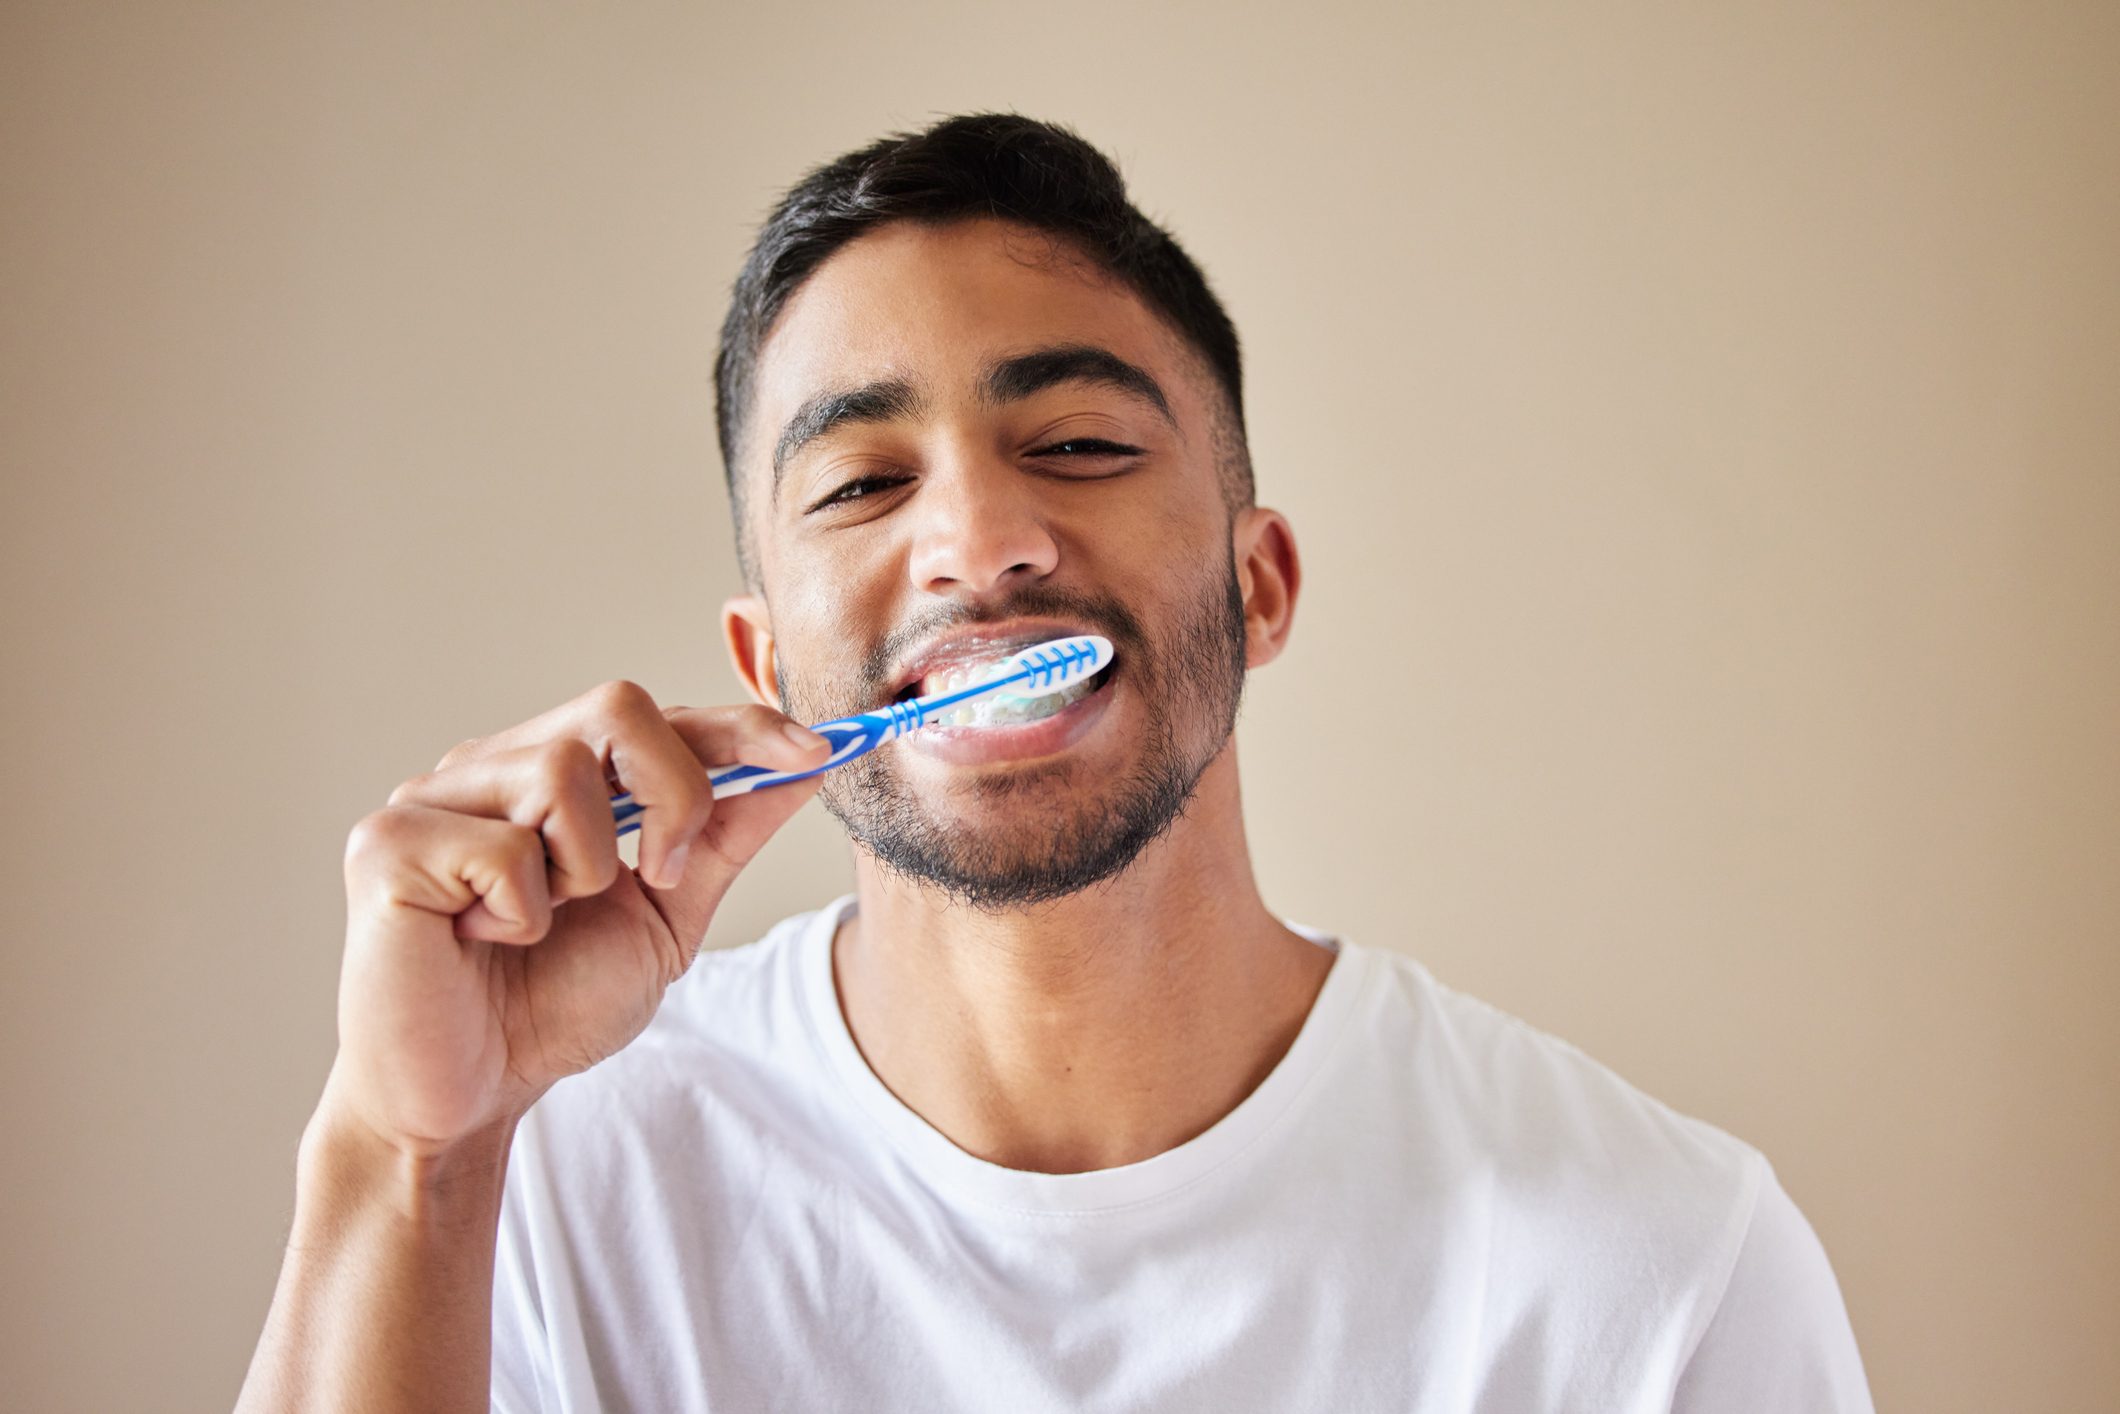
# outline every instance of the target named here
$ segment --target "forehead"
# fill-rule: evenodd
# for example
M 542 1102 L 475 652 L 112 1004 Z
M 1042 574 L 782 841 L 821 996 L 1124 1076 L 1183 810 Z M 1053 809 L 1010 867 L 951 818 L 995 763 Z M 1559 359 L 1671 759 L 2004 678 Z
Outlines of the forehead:
M 1180 345 L 1172 332 L 1133 292 L 1050 235 L 996 220 L 974 219 L 938 226 L 893 221 L 837 250 L 790 298 L 760 354 L 743 455 L 748 475 L 757 476 L 785 419 L 817 392 L 898 377 L 921 387 L 941 408 L 971 398 L 979 372 L 998 357 L 1032 348 L 1066 344 L 1095 345 L 1161 374 L 1175 404 L 1193 401 Z M 1173 407 L 1182 423 L 1192 409 Z

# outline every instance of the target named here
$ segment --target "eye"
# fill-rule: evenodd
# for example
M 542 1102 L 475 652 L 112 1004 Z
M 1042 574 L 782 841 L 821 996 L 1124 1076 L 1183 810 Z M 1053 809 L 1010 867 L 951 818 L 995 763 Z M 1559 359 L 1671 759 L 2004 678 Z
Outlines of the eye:
M 908 482 L 911 477 L 886 475 L 871 475 L 857 478 L 843 485 L 825 497 L 808 507 L 806 513 L 822 510 L 835 505 L 844 504 L 877 494 Z
M 1144 449 L 1099 438 L 1082 437 L 1071 439 L 1035 450 L 1031 455 L 1040 456 L 1055 455 L 1079 457 L 1084 456 L 1126 456 L 1141 455 Z

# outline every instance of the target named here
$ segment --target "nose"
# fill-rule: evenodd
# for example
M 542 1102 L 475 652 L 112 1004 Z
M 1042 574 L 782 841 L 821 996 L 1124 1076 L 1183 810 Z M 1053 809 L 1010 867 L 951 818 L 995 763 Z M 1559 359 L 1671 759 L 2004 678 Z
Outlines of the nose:
M 919 516 L 907 569 L 916 587 L 932 594 L 981 593 L 1052 574 L 1058 563 L 1058 544 L 1045 522 L 1033 488 L 1021 471 L 1004 463 L 966 459 L 951 467 L 935 467 L 919 500 Z

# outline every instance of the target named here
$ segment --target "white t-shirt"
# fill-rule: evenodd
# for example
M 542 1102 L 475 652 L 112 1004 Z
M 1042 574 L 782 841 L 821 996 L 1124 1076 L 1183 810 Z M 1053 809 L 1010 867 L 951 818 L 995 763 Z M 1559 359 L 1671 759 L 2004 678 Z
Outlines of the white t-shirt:
M 1643 1094 L 1567 1044 L 1438 983 L 1416 960 L 1289 925 L 1338 955 L 1295 1043 L 1261 1085 L 1207 1132 L 1154 1158 L 1112 1169 L 1057 1175 L 1009 1170 L 967 1155 L 896 1099 L 860 1058 L 835 997 L 829 948 L 851 896 L 733 951 L 703 953 L 632 1046 L 549 1092 L 518 1130 L 507 1179 L 496 1275 L 492 1408 L 499 1411 L 1159 1411 L 1739 1411 L 1868 1412 L 1872 1403 L 1838 1287 L 1820 1243 L 1757 1149 Z

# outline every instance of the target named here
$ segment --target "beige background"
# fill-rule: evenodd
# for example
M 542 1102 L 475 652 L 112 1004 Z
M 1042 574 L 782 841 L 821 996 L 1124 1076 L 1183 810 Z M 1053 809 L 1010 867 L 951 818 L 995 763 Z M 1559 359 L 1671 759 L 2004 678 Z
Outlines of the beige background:
M 1286 915 L 1423 957 L 1442 978 L 1572 1040 L 1651 1092 L 1762 1147 L 1826 1241 L 1885 1409 L 2085 1411 L 2120 1387 L 2120 1039 L 2113 1024 L 2120 910 L 2120 100 L 2120 13 L 2108 4 L 1198 5 L 815 7 L 505 4 L 32 5 L 0 11 L 0 425 L 5 457 L 5 847 L 0 854 L 4 1403 L 26 1410 L 213 1409 L 231 1401 L 265 1308 L 291 1203 L 292 1148 L 331 1055 L 342 841 L 352 821 L 449 746 L 621 675 L 676 701 L 734 700 L 713 611 L 736 583 L 711 431 L 710 362 L 726 289 L 757 216 L 802 167 L 942 112 L 1004 106 L 1071 122 L 1107 148 L 1208 269 L 1245 335 L 1261 496 L 1294 517 L 1311 574 L 1292 653 L 1255 679 L 1241 731 L 1253 840 L 1269 898 Z M 724 945 L 839 891 L 849 874 L 836 827 L 813 808 L 743 881 L 716 927 Z

